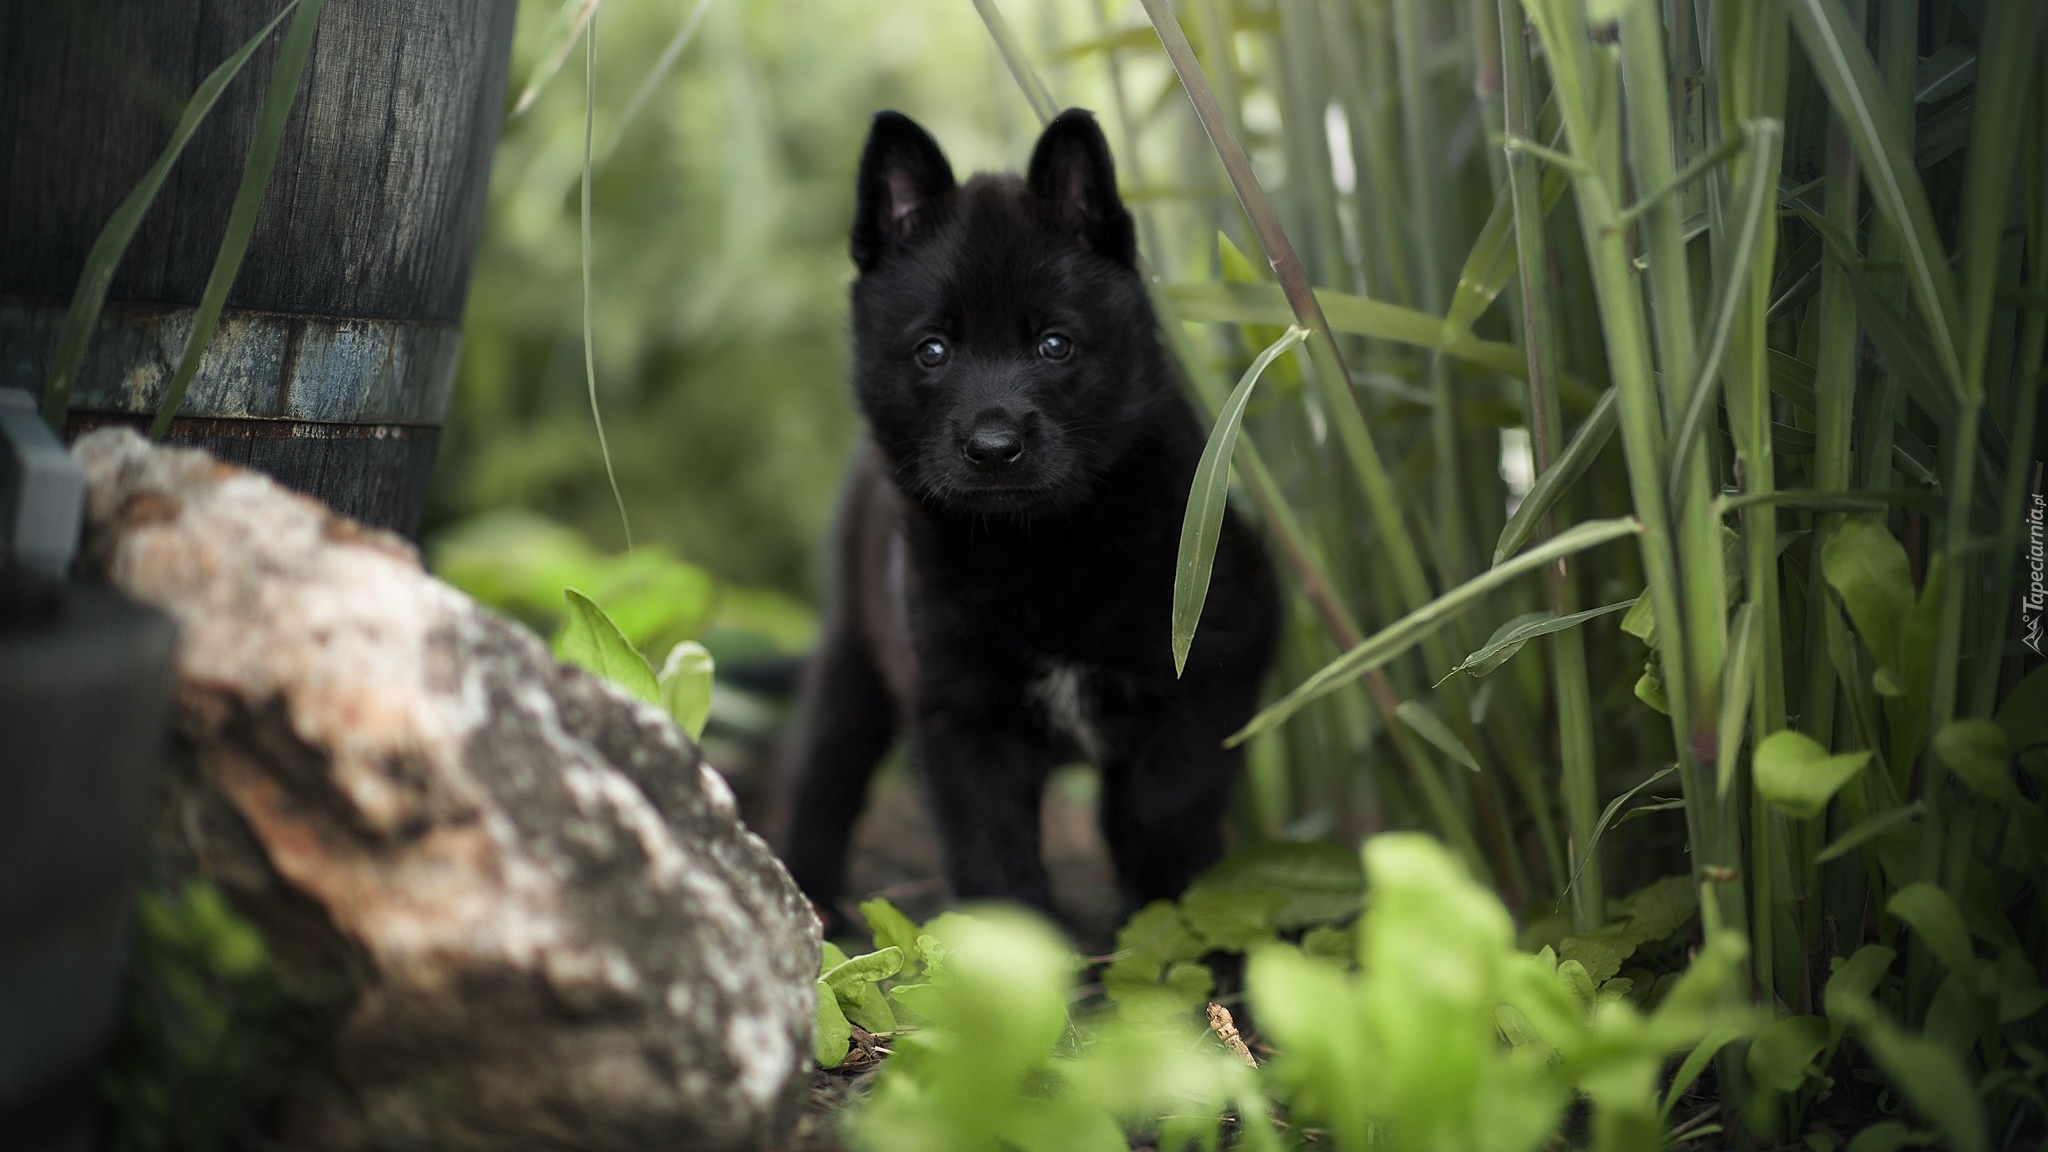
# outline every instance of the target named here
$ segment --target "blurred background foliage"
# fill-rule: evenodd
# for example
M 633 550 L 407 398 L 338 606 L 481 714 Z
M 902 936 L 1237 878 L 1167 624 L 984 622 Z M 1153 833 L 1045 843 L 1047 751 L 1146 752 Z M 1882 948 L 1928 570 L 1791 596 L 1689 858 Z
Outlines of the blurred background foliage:
M 814 599 L 823 578 L 816 556 L 858 428 L 844 382 L 844 335 L 853 170 L 871 112 L 898 107 L 928 124 L 964 172 L 1020 164 L 1036 127 L 969 4 L 879 5 L 811 0 L 713 0 L 684 51 L 622 133 L 619 120 L 694 7 L 674 0 L 611 0 L 602 7 L 595 122 L 594 249 L 597 384 L 619 480 L 638 543 L 657 544 L 727 580 Z M 440 455 L 426 531 L 429 539 L 488 510 L 523 508 L 573 528 L 601 552 L 621 551 L 624 542 L 603 473 L 582 379 L 578 221 L 585 88 L 579 48 L 528 109 L 505 119 L 467 316 L 461 378 Z M 512 72 L 516 88 L 558 43 L 557 0 L 523 4 Z

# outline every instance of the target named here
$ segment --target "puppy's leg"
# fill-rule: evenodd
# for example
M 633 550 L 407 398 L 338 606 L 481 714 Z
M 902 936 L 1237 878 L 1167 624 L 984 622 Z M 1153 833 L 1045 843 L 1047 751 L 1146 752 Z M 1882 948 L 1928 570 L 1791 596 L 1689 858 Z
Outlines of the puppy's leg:
M 1050 886 L 1041 858 L 1040 800 L 1054 757 L 1040 735 L 1025 725 L 1022 709 L 926 707 L 917 728 L 917 749 L 945 856 L 948 874 L 956 900 L 1009 899 L 1050 910 Z
M 795 803 L 783 855 L 792 876 L 832 927 L 840 919 L 835 903 L 841 891 L 850 830 L 862 807 L 870 779 L 894 732 L 892 705 L 870 649 L 851 622 L 832 629 L 806 673 L 801 718 L 793 751 L 796 771 Z
M 1222 741 L 1249 716 L 1256 685 L 1184 684 L 1184 691 L 1140 714 L 1120 717 L 1118 746 L 1104 767 L 1101 819 L 1104 835 L 1126 897 L 1134 905 L 1178 896 L 1195 874 L 1223 855 L 1223 823 L 1231 792 L 1243 763 L 1243 750 L 1222 748 Z

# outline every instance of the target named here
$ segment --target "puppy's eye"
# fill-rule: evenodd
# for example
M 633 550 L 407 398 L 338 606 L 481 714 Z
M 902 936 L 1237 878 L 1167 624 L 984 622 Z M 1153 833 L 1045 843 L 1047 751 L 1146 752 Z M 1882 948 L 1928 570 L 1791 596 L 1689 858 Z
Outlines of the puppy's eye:
M 1037 349 L 1038 353 L 1044 360 L 1061 361 L 1068 359 L 1073 353 L 1074 345 L 1070 338 L 1061 333 L 1051 332 L 1041 337 Z
M 950 357 L 950 348 L 941 338 L 933 337 L 925 340 L 918 345 L 914 355 L 916 362 L 921 366 L 927 368 L 935 368 L 945 364 Z

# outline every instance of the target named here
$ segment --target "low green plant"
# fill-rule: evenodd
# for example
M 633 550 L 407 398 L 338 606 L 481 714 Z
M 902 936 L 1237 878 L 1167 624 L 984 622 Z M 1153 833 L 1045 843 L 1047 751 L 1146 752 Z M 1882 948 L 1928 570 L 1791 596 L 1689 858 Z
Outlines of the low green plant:
M 1534 1149 L 1556 1142 L 1575 1098 L 1592 1105 L 1591 1148 L 1657 1148 L 1676 1102 L 1719 1049 L 1753 1026 L 1749 1011 L 1728 1004 L 1745 956 L 1739 936 L 1718 934 L 1681 974 L 1651 989 L 1613 974 L 1633 944 L 1565 942 L 1586 957 L 1519 951 L 1508 911 L 1436 840 L 1412 833 L 1374 838 L 1360 857 L 1325 844 L 1258 844 L 1212 868 L 1178 901 L 1149 904 L 1123 927 L 1111 957 L 1099 958 L 1101 999 L 1075 984 L 1090 966 L 1037 917 L 1010 908 L 956 910 L 918 928 L 882 899 L 863 904 L 876 950 L 852 958 L 828 943 L 819 982 L 818 1064 L 838 1067 L 857 1025 L 888 1051 L 871 1093 L 846 1122 L 849 1139 L 871 1152 L 1124 1149 L 1132 1136 L 1151 1136 L 1161 1148 Z M 1203 957 L 1246 954 L 1243 1003 L 1270 1058 L 1261 1065 L 1199 1027 L 1213 984 Z M 1632 940 L 1668 937 L 1691 917 L 1691 882 L 1677 877 L 1616 911 L 1618 924 L 1640 924 Z M 1667 1086 L 1667 1062 L 1693 1052 Z

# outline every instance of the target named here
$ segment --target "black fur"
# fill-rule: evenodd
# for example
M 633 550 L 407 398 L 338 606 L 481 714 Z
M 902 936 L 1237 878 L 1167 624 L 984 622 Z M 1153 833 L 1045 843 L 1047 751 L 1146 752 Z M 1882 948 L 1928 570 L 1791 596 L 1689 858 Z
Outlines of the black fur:
M 1040 856 L 1040 797 L 1050 768 L 1080 758 L 1100 761 L 1103 829 L 1128 900 L 1171 897 L 1222 851 L 1223 813 L 1243 757 L 1220 742 L 1250 716 L 1274 647 L 1278 612 L 1273 576 L 1256 538 L 1233 514 L 1225 521 L 1206 610 L 1183 678 L 1174 677 L 1169 642 L 1173 568 L 1185 504 L 1204 436 L 1162 348 L 1135 264 L 1132 220 L 1117 196 L 1110 150 L 1089 113 L 1070 109 L 1046 127 L 1024 176 L 979 174 L 957 187 L 941 150 L 913 121 L 889 111 L 876 116 L 861 165 L 851 251 L 860 275 L 852 289 L 853 386 L 872 439 L 848 483 L 834 546 L 835 579 L 822 646 L 807 674 L 796 753 L 798 785 L 786 856 L 795 878 L 828 918 L 834 914 L 849 835 L 873 767 L 899 727 L 909 727 L 957 898 L 1009 898 L 1045 907 L 1050 894 Z

